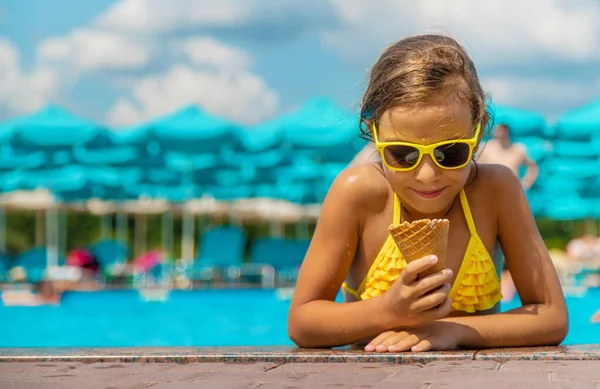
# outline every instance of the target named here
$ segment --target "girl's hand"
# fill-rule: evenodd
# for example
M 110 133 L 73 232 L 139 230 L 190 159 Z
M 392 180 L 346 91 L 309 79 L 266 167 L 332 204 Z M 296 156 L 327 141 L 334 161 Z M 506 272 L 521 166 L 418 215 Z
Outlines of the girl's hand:
M 428 256 L 409 263 L 386 293 L 380 297 L 385 300 L 385 311 L 390 312 L 394 322 L 394 328 L 416 325 L 445 317 L 450 311 L 450 302 L 448 295 L 451 289 L 449 282 L 452 276 L 452 271 L 448 268 L 417 281 L 417 275 L 433 266 L 438 260 L 436 256 Z
M 457 349 L 460 343 L 462 334 L 461 328 L 456 328 L 457 324 L 448 322 L 438 321 L 434 321 L 417 327 L 398 331 L 388 331 L 381 334 L 375 338 L 365 347 L 365 351 L 370 352 L 402 352 L 407 351 L 418 352 L 438 350 L 439 351 Z

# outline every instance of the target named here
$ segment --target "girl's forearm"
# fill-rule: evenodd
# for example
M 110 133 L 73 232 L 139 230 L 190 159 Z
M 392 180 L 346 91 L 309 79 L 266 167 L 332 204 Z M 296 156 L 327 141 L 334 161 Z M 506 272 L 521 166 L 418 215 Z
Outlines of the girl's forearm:
M 568 331 L 568 316 L 562 309 L 554 309 L 546 305 L 535 304 L 525 306 L 502 313 L 483 316 L 475 316 L 457 317 L 442 319 L 444 321 L 459 324 L 456 329 L 461 332 L 459 347 L 473 349 L 477 348 L 543 346 L 558 345 L 565 337 Z
M 322 300 L 313 301 L 291 309 L 288 321 L 288 330 L 290 338 L 300 347 L 331 347 L 352 344 L 377 335 L 395 327 L 394 320 L 384 306 L 382 298 L 373 298 L 367 300 L 340 304 L 335 302 Z

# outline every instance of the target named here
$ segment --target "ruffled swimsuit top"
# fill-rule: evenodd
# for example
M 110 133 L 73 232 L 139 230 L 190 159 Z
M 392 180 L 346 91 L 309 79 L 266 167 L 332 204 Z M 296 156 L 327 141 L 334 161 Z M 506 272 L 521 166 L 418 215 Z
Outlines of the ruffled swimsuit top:
M 470 232 L 470 239 L 464 257 L 450 293 L 452 311 L 462 311 L 470 313 L 493 308 L 502 298 L 501 287 L 495 267 L 490 255 L 477 233 L 466 195 L 461 189 L 460 199 L 465 218 Z M 353 290 L 344 282 L 342 286 L 344 290 L 352 295 L 358 300 L 364 300 L 384 294 L 399 276 L 407 264 L 390 234 L 387 238 L 364 279 L 357 290 Z M 394 209 L 393 224 L 399 224 L 401 217 L 401 206 L 398 196 L 394 193 Z

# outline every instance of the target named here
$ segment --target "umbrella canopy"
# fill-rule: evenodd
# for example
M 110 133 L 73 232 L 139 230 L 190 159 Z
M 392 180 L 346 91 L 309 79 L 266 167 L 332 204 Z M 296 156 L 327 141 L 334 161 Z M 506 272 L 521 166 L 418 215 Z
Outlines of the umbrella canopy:
M 283 139 L 291 144 L 294 149 L 301 150 L 312 157 L 323 161 L 342 162 L 349 162 L 365 143 L 360 138 L 358 117 L 342 109 L 330 100 L 323 98 L 315 98 L 307 102 L 298 110 L 282 118 L 284 127 Z
M 571 140 L 557 139 L 553 141 L 553 147 L 552 147 L 554 155 L 561 157 L 572 157 L 597 158 L 600 154 L 600 150 L 598 150 L 590 140 Z
M 170 186 L 157 184 L 137 183 L 137 184 L 126 187 L 126 193 L 133 198 L 149 198 L 166 200 L 172 202 L 182 202 L 199 195 L 199 189 L 195 186 Z
M 2 204 L 9 208 L 12 208 L 32 211 L 45 210 L 54 206 L 55 202 L 54 196 L 47 190 L 36 190 L 34 191 L 16 191 L 4 194 L 1 199 Z
M 585 140 L 590 138 L 590 136 L 597 134 L 600 129 L 600 99 L 596 100 L 583 106 L 567 112 L 560 116 L 555 125 L 556 135 L 568 139 L 578 139 Z
M 208 153 L 217 153 L 224 143 L 235 141 L 236 138 L 237 126 L 221 118 L 211 115 L 195 106 L 187 106 L 181 110 L 167 116 L 161 118 L 150 124 L 150 129 L 151 137 L 157 140 L 161 147 L 166 150 L 197 154 Z
M 226 144 L 221 151 L 220 155 L 221 163 L 230 168 L 238 171 L 238 180 L 248 183 L 254 183 L 275 180 L 274 168 L 288 165 L 293 158 L 289 143 L 283 140 L 283 131 L 287 118 L 283 116 L 249 128 L 240 129 L 237 133 L 239 142 Z
M 490 107 L 490 112 L 493 116 L 495 125 L 505 124 L 511 129 L 511 135 L 515 138 L 530 136 L 542 136 L 551 134 L 551 129 L 546 122 L 545 118 L 541 114 L 523 109 L 519 108 L 496 104 L 492 104 Z
M 12 137 L 11 141 L 16 149 L 31 149 L 38 150 L 41 148 L 48 149 L 69 149 L 78 144 L 85 144 L 91 141 L 103 131 L 102 127 L 92 122 L 74 115 L 62 108 L 54 105 L 50 105 L 33 114 L 22 118 L 12 123 Z
M 87 144 L 83 144 L 75 145 L 73 152 L 75 160 L 81 163 L 93 165 L 124 165 L 140 159 L 142 155 L 142 150 L 135 145 L 121 145 L 114 142 L 114 138 L 108 129 L 100 132 L 94 141 Z
M 582 199 L 581 197 L 574 195 L 562 196 L 559 198 L 553 198 L 548 200 L 544 208 L 543 215 L 551 219 L 568 221 L 569 220 L 581 220 L 592 216 L 592 210 L 590 206 L 590 202 Z
M 142 198 L 142 199 L 123 202 L 119 205 L 119 210 L 127 213 L 136 214 L 147 215 L 160 214 L 166 212 L 170 206 L 167 200 L 162 199 L 158 199 Z
M 25 121 L 28 117 L 19 117 L 3 123 L 0 123 L 0 170 L 8 170 L 25 169 L 38 168 L 44 165 L 47 159 L 46 154 L 42 151 L 35 151 L 29 150 L 25 152 L 12 149 L 10 142 L 17 126 L 21 121 Z
M 256 125 L 251 127 L 238 127 L 234 133 L 239 140 L 237 144 L 244 150 L 248 152 L 254 153 L 275 148 L 279 148 L 284 140 L 283 131 L 288 121 L 288 116 L 281 116 L 276 118 Z
M 568 180 L 572 178 L 581 178 L 596 177 L 600 169 L 600 160 L 597 158 L 559 157 L 557 156 L 543 162 L 540 167 L 541 171 L 548 174 L 552 174 Z

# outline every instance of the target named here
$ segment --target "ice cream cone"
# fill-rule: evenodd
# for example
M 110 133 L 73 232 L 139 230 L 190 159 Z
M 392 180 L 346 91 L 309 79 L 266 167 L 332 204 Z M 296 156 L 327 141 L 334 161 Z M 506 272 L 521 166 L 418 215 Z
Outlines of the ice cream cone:
M 389 230 L 403 257 L 409 263 L 413 261 L 433 254 L 438 257 L 438 261 L 435 265 L 418 275 L 418 280 L 429 275 L 440 271 L 445 268 L 445 262 L 447 250 L 449 223 L 448 219 L 421 219 L 411 223 L 407 222 L 395 225 L 390 225 Z

